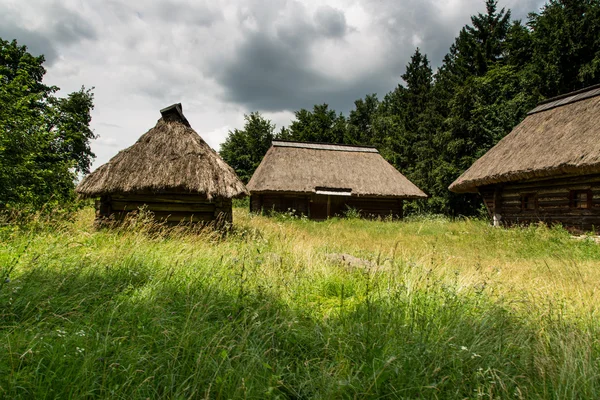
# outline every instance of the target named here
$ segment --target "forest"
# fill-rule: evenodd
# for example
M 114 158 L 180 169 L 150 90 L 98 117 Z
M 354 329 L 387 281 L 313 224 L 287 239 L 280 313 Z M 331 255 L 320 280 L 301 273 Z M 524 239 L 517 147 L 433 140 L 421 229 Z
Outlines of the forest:
M 368 145 L 375 146 L 386 159 L 428 195 L 428 200 L 416 202 L 408 212 L 439 213 L 452 216 L 477 214 L 482 207 L 479 195 L 455 194 L 448 191 L 448 186 L 476 160 L 513 129 L 539 101 L 600 82 L 600 0 L 551 0 L 538 12 L 531 12 L 526 21 L 512 20 L 510 10 L 499 9 L 497 0 L 486 0 L 486 12 L 471 16 L 471 23 L 461 29 L 439 68 L 434 69 L 427 56 L 417 47 L 398 85 L 380 99 L 375 93 L 354 101 L 354 107 L 347 116 L 332 109 L 326 104 L 315 104 L 312 110 L 300 109 L 289 126 L 278 129 L 257 111 L 246 115 L 244 129 L 233 129 L 221 147 L 220 154 L 236 171 L 245 183 L 249 180 L 274 139 Z

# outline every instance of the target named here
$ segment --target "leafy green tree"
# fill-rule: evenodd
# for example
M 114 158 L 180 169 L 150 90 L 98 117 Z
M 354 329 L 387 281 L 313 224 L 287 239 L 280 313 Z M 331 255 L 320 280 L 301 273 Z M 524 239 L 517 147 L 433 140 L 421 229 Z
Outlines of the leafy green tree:
M 312 112 L 304 109 L 295 112 L 295 119 L 288 128 L 290 134 L 288 139 L 299 141 L 333 143 L 343 143 L 346 136 L 346 118 L 341 114 L 336 114 L 335 110 L 330 109 L 327 104 L 315 105 Z
M 275 134 L 275 139 L 282 140 L 293 140 L 291 131 L 287 128 L 282 126 L 279 132 Z
M 359 99 L 354 102 L 355 109 L 351 111 L 347 120 L 347 127 L 346 136 L 343 141 L 347 144 L 368 145 L 375 145 L 379 142 L 374 127 L 374 120 L 377 116 L 378 112 L 379 104 L 376 94 L 366 95 L 364 99 Z
M 236 129 L 230 131 L 225 141 L 221 146 L 220 153 L 221 157 L 233 168 L 244 183 L 248 182 L 269 148 L 274 137 L 275 126 L 270 120 L 263 118 L 259 112 L 254 112 L 244 116 L 246 122 L 242 130 Z
M 44 56 L 34 57 L 28 52 L 26 46 L 19 46 L 16 41 L 10 42 L 0 39 L 0 207 L 13 206 L 32 206 L 38 208 L 52 201 L 59 204 L 63 204 L 74 199 L 74 185 L 78 174 L 88 173 L 93 157 L 89 143 L 95 136 L 89 128 L 90 113 L 93 108 L 93 94 L 84 88 L 63 98 L 56 98 L 57 87 L 45 85 L 42 81 L 46 71 L 43 66 Z

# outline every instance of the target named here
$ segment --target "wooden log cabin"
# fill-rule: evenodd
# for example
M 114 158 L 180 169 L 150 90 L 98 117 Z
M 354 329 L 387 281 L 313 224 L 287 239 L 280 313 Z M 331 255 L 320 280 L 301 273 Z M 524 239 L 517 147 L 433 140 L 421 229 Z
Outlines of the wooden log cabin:
M 322 220 L 334 216 L 343 215 L 350 208 L 357 210 L 364 217 L 402 217 L 403 201 L 407 199 L 427 198 L 425 194 L 384 159 L 374 147 L 368 147 L 284 141 L 274 141 L 248 184 L 248 188 L 251 194 L 250 209 L 253 212 L 267 211 L 288 212 L 307 216 L 312 219 Z
M 156 220 L 171 225 L 183 223 L 216 223 L 220 225 L 232 222 L 232 198 L 245 196 L 249 193 L 232 168 L 221 159 L 192 128 L 183 114 L 181 104 L 175 104 L 161 110 L 161 117 L 155 126 L 139 138 L 135 144 L 120 152 L 107 163 L 101 166 L 82 180 L 76 190 L 82 197 L 97 198 L 97 221 L 123 220 L 129 213 L 138 211 L 142 207 L 151 212 Z
M 544 101 L 528 113 L 527 117 L 510 133 L 478 160 L 448 188 L 457 193 L 476 192 L 480 193 L 490 216 L 495 225 L 527 224 L 540 221 L 550 224 L 559 223 L 571 230 L 600 232 L 600 85 L 591 87 Z

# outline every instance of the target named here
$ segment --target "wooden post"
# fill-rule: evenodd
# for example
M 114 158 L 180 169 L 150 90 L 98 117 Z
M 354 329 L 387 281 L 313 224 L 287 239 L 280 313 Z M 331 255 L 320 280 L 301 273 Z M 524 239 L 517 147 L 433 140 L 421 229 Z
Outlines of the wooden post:
M 493 210 L 492 214 L 493 220 L 493 226 L 501 226 L 502 212 L 502 198 L 501 196 L 502 190 L 500 186 L 496 186 L 494 191 L 493 200 Z
M 97 216 L 101 218 L 106 218 L 110 216 L 112 212 L 111 201 L 111 197 L 109 196 L 101 196 L 100 200 L 97 204 Z
M 398 199 L 399 207 L 398 218 L 401 219 L 403 219 L 403 201 L 401 198 L 399 201 Z
M 328 195 L 327 196 L 327 219 L 331 218 L 330 217 L 331 198 L 330 197 L 332 196 Z

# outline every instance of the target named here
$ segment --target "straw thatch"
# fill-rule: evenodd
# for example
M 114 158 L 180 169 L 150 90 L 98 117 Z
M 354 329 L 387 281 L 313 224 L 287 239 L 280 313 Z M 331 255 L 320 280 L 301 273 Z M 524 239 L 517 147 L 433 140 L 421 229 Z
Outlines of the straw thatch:
M 120 152 L 108 162 L 84 178 L 77 188 L 77 192 L 84 197 L 93 197 L 116 193 L 124 194 L 141 193 L 179 193 L 198 194 L 210 201 L 214 198 L 234 198 L 247 195 L 247 190 L 232 168 L 219 157 L 189 125 L 181 111 L 180 105 L 175 105 L 161 111 L 163 116 L 154 127 L 146 133 L 132 146 Z M 177 112 L 169 112 L 174 106 Z
M 315 193 L 319 188 L 351 190 L 352 196 L 381 196 L 403 198 L 426 198 L 425 194 L 384 159 L 375 148 L 365 147 L 280 141 L 274 141 L 248 184 L 248 189 L 253 193 L 272 192 Z
M 600 86 L 597 86 L 546 101 L 537 107 L 509 134 L 479 159 L 448 188 L 455 192 L 476 192 L 478 186 L 507 182 L 573 175 L 600 173 Z

